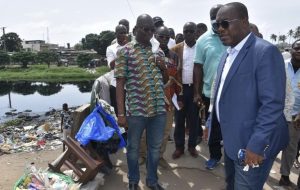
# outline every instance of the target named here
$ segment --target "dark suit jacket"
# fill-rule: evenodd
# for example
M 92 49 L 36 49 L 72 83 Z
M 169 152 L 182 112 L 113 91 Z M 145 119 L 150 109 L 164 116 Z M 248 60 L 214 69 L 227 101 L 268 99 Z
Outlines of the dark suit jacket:
M 239 149 L 248 149 L 267 158 L 274 158 L 281 150 L 287 146 L 289 140 L 287 124 L 283 112 L 285 101 L 285 88 L 286 80 L 284 62 L 282 55 L 275 46 L 262 39 L 258 38 L 251 34 L 235 59 L 226 77 L 219 102 L 219 109 L 220 123 L 224 145 L 225 152 L 231 159 L 236 160 Z M 221 60 L 218 68 L 216 81 L 215 96 L 217 96 L 217 91 L 219 87 L 220 79 L 227 55 L 225 54 Z M 216 113 L 214 109 L 211 115 Z

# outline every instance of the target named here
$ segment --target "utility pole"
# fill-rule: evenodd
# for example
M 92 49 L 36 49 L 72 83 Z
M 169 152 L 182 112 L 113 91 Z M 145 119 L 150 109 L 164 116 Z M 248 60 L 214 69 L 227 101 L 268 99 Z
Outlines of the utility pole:
M 2 28 L 3 36 L 3 46 L 4 52 L 7 52 L 6 44 L 6 40 L 4 39 L 6 39 L 5 34 L 5 28 L 7 27 L 0 27 Z M 9 108 L 12 108 L 11 99 L 10 90 L 8 94 L 9 100 Z
M 7 27 L 1 27 L 3 32 L 3 47 L 5 52 L 7 52 L 6 46 L 5 35 L 5 28 Z

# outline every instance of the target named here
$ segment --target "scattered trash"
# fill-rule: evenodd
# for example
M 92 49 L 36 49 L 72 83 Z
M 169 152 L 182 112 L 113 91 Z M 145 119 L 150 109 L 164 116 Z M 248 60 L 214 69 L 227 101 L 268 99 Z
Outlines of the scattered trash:
M 25 126 L 23 127 L 25 131 L 26 131 L 30 130 L 34 128 L 34 126 Z
M 48 171 L 37 170 L 33 163 L 29 164 L 25 168 L 24 174 L 16 183 L 13 189 L 16 190 L 26 189 L 35 190 L 42 189 L 63 190 L 79 190 L 80 186 L 80 184 L 75 184 L 71 177 L 67 176 L 63 174 L 50 172 Z
M 60 130 L 60 126 L 61 120 L 60 111 L 54 110 L 56 109 L 51 109 L 48 114 L 48 116 L 41 116 L 37 114 L 31 112 L 31 110 L 26 110 L 17 114 L 19 115 L 14 120 L 10 120 L 3 124 L 0 124 L 0 156 L 4 154 L 8 154 L 20 152 L 29 152 L 43 150 L 53 150 L 59 148 L 62 144 L 62 134 Z
M 4 137 L 1 133 L 0 136 L 0 144 L 4 143 Z

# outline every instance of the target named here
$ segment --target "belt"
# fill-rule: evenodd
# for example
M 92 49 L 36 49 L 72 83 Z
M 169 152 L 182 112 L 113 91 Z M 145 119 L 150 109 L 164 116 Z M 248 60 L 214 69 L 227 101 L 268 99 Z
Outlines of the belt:
M 191 84 L 183 84 L 183 86 L 188 86 L 189 87 L 193 86 L 193 83 L 189 83 Z

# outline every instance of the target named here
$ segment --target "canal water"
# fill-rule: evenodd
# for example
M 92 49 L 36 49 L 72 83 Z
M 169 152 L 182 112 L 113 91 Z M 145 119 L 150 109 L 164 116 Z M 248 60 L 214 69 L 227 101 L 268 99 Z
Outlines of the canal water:
M 63 103 L 67 103 L 69 107 L 78 106 L 90 102 L 90 93 L 93 85 L 93 81 L 75 82 L 64 83 L 60 83 L 28 82 L 0 82 L 0 116 L 1 120 L 5 119 L 5 113 L 9 112 L 13 109 L 18 110 L 15 112 L 22 112 L 26 110 L 32 110 L 33 113 L 42 113 L 51 110 L 52 108 L 57 109 L 61 109 Z

